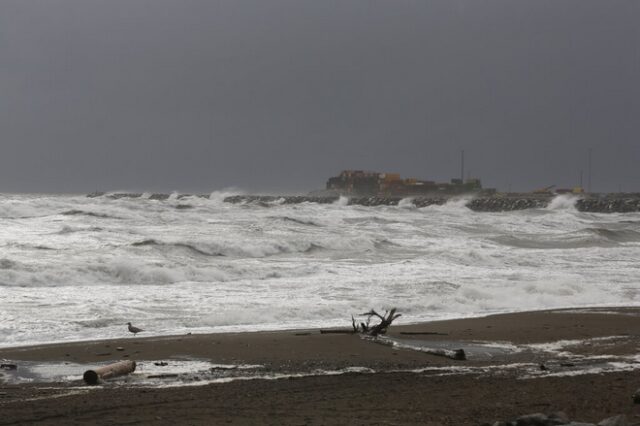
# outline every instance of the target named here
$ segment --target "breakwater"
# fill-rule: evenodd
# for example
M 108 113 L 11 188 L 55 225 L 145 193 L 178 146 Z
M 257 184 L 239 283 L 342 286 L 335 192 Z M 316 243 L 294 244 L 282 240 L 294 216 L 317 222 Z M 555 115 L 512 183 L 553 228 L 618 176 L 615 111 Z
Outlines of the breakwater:
M 252 196 L 238 195 L 224 198 L 224 202 L 232 203 L 236 204 L 241 203 L 253 203 L 266 205 L 281 204 L 295 204 L 306 203 L 329 204 L 340 202 L 340 197 L 334 196 L 324 196 L 320 197 L 310 196 Z M 347 197 L 343 198 L 345 205 L 376 206 L 396 206 L 400 204 L 404 198 L 400 197 L 388 197 L 373 196 L 369 197 Z M 432 205 L 442 205 L 446 203 L 448 199 L 443 197 L 420 197 L 406 200 L 417 207 L 426 207 Z
M 286 196 L 256 195 L 235 195 L 224 198 L 224 202 L 236 204 L 254 204 L 267 206 L 277 204 L 289 204 L 312 203 L 322 204 L 343 203 L 347 205 L 372 206 L 395 206 L 404 203 L 420 208 L 435 205 L 444 205 L 454 198 L 437 196 L 423 197 L 393 197 L 377 196 L 361 197 L 315 196 L 291 195 Z M 472 198 L 464 204 L 472 211 L 487 212 L 513 211 L 536 208 L 547 208 L 556 197 L 544 194 L 528 194 L 506 195 L 498 194 L 494 196 L 487 196 Z M 569 202 L 573 202 L 577 210 L 585 212 L 604 213 L 619 213 L 640 212 L 640 193 L 626 194 L 587 195 L 573 197 L 561 195 Z M 91 193 L 87 197 L 105 197 L 113 199 L 128 198 L 142 198 L 154 200 L 181 199 L 191 197 L 209 198 L 209 194 L 176 194 L 156 193 L 152 194 L 134 193 Z
M 556 197 L 539 195 L 530 195 L 528 196 L 498 196 L 473 198 L 465 203 L 466 207 L 473 211 L 486 212 L 512 211 L 548 207 Z M 610 196 L 577 198 L 574 200 L 576 209 L 583 212 L 606 213 L 617 213 L 640 212 L 640 193 L 628 196 Z M 346 205 L 374 206 L 396 206 L 402 202 L 409 203 L 419 208 L 434 205 L 443 205 L 453 199 L 446 197 L 419 197 L 411 198 L 371 196 L 373 197 L 351 197 L 343 199 Z M 325 204 L 339 202 L 339 197 L 287 196 L 254 196 L 238 195 L 225 198 L 224 202 L 235 203 L 254 203 L 267 205 L 272 204 L 296 204 L 305 202 Z

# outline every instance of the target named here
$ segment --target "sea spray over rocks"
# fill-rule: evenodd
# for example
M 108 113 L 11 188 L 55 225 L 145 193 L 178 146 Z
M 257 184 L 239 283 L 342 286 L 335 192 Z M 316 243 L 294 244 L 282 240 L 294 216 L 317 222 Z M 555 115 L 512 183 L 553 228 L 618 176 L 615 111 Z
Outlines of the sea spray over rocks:
M 474 198 L 466 202 L 465 206 L 471 210 L 481 212 L 501 212 L 552 207 L 554 197 L 548 196 L 502 196 Z M 573 205 L 578 211 L 598 213 L 617 213 L 640 212 L 640 195 L 628 196 L 630 197 L 620 198 L 610 196 L 594 198 L 563 197 L 564 203 Z M 403 200 L 407 200 L 414 205 L 419 208 L 435 205 L 443 205 L 456 199 L 448 197 L 414 197 L 410 198 L 394 197 L 372 196 L 368 197 L 349 197 L 346 205 L 373 206 L 399 206 Z M 231 203 L 262 203 L 266 205 L 274 203 L 289 204 L 307 203 L 330 204 L 338 202 L 338 197 L 288 196 L 262 196 L 238 195 L 224 198 L 224 202 Z
M 549 204 L 549 199 L 545 198 L 509 198 L 487 197 L 474 199 L 467 203 L 467 207 L 474 211 L 487 212 L 492 212 L 511 211 L 538 208 L 546 208 Z
M 576 203 L 576 208 L 580 211 L 586 212 L 609 213 L 621 213 L 640 212 L 640 197 L 637 196 L 632 198 L 620 198 L 610 197 L 591 199 L 579 199 Z
M 557 198 L 564 197 L 563 201 L 573 204 L 578 211 L 598 213 L 617 213 L 640 212 L 640 194 L 618 194 L 567 196 L 561 195 L 556 197 L 545 194 L 501 194 L 489 197 L 476 197 L 466 202 L 465 206 L 474 211 L 485 212 L 498 212 L 545 208 L 550 207 Z M 332 204 L 340 201 L 340 196 L 274 195 L 232 195 L 224 198 L 223 202 L 236 204 L 243 203 L 261 204 L 265 206 L 276 204 L 299 204 L 303 203 Z M 456 198 L 442 196 L 398 197 L 376 196 L 361 197 L 346 197 L 346 205 L 373 206 L 399 206 L 405 199 L 419 208 L 435 205 L 443 205 Z M 142 198 L 152 200 L 182 199 L 188 197 L 210 198 L 208 194 L 170 194 L 156 193 L 152 194 L 134 193 L 112 193 L 97 192 L 86 195 L 91 198 L 106 197 L 111 199 L 132 198 Z

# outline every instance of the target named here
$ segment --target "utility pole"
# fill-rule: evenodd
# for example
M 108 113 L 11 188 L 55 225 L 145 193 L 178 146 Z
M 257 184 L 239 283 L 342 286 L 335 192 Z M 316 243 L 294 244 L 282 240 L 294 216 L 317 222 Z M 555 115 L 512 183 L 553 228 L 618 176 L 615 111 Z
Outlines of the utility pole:
M 584 190 L 583 183 L 583 170 L 580 170 L 580 174 L 579 187 L 582 189 L 580 190 Z
M 462 183 L 464 183 L 464 150 L 461 150 L 461 173 L 460 175 Z
M 587 192 L 591 194 L 592 189 L 591 185 L 592 181 L 591 182 L 592 176 L 592 150 L 591 147 L 588 151 L 588 179 L 587 186 L 588 184 Z

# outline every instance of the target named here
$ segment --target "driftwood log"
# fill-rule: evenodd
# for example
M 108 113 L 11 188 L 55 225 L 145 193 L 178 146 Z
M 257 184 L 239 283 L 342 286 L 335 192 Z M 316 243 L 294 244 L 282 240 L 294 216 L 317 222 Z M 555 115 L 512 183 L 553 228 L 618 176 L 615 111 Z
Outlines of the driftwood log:
M 394 346 L 399 343 L 391 339 L 384 337 L 377 337 L 384 335 L 394 320 L 401 316 L 401 314 L 396 313 L 396 307 L 381 314 L 372 309 L 368 312 L 359 315 L 367 317 L 366 322 L 357 323 L 355 318 L 352 315 L 352 328 L 328 329 L 320 329 L 321 334 L 359 334 L 374 337 L 372 340 L 383 345 Z M 466 360 L 466 352 L 462 349 L 451 349 L 435 347 L 424 347 L 410 348 L 432 355 L 440 356 L 456 360 Z M 401 334 L 412 335 L 447 335 L 447 333 L 422 331 L 420 332 L 401 332 Z M 379 324 L 371 325 L 371 321 L 374 317 L 380 320 Z M 640 404 L 640 389 L 639 392 L 638 400 Z M 399 347 L 403 347 L 402 342 Z
M 352 328 L 324 329 L 319 330 L 321 334 L 354 334 L 358 333 L 372 336 L 376 336 L 385 334 L 388 328 L 395 319 L 401 316 L 401 314 L 396 314 L 396 308 L 394 308 L 390 311 L 385 311 L 384 316 L 372 309 L 368 312 L 359 315 L 368 317 L 367 318 L 366 322 L 361 322 L 357 324 L 355 319 L 352 314 Z M 372 326 L 370 321 L 374 317 L 380 319 L 380 323 Z
M 354 331 L 372 336 L 376 336 L 385 334 L 388 328 L 395 319 L 401 316 L 401 314 L 396 314 L 396 308 L 392 308 L 391 311 L 386 311 L 383 316 L 372 309 L 368 312 L 361 314 L 361 316 L 367 316 L 367 320 L 366 323 L 362 322 L 358 325 L 352 315 L 352 326 Z M 381 322 L 371 327 L 370 322 L 373 317 L 378 318 Z
M 412 350 L 415 350 L 432 355 L 445 357 L 454 360 L 466 360 L 467 358 L 464 349 L 450 349 L 434 347 L 429 347 L 421 346 L 419 347 L 411 347 Z M 375 339 L 376 343 L 391 346 L 396 346 L 396 343 L 392 340 L 385 338 Z M 406 348 L 406 345 L 401 344 L 399 347 L 402 348 Z
M 86 383 L 91 385 L 95 385 L 101 380 L 122 376 L 131 373 L 136 370 L 136 365 L 135 361 L 127 360 L 122 361 L 111 364 L 91 370 L 88 370 L 84 373 L 83 378 Z

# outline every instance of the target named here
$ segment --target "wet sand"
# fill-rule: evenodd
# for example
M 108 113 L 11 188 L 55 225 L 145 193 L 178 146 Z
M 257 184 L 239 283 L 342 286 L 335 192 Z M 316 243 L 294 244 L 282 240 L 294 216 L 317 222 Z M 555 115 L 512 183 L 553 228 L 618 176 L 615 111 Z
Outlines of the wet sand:
M 639 345 L 640 308 L 601 309 L 533 312 L 391 327 L 384 345 L 350 334 L 320 334 L 319 330 L 153 337 L 129 336 L 117 340 L 99 341 L 0 349 L 0 358 L 16 363 L 75 363 L 89 365 L 124 359 L 146 362 L 160 360 L 169 362 L 196 359 L 223 365 L 261 365 L 259 371 L 233 373 L 228 383 L 215 383 L 211 374 L 192 377 L 189 386 L 161 388 L 136 384 L 136 378 L 89 388 L 78 382 L 15 384 L 0 382 L 0 425 L 11 424 L 392 424 L 470 425 L 512 418 L 525 413 L 565 411 L 572 420 L 597 421 L 614 414 L 627 414 L 631 420 L 640 422 L 639 410 L 630 397 L 640 385 Z M 420 351 L 415 348 L 466 349 L 468 360 L 460 361 Z M 133 376 L 144 377 L 144 370 Z

